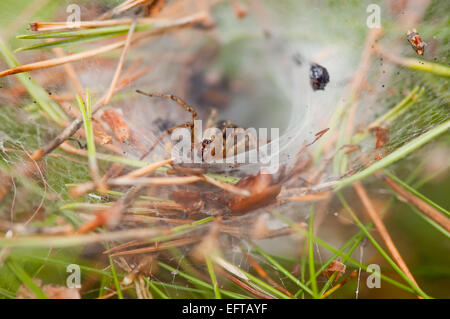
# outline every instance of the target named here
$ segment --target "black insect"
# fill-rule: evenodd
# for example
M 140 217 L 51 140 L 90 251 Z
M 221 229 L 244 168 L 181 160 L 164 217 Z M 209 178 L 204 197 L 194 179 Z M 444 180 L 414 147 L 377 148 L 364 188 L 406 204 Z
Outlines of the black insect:
M 310 75 L 310 79 L 311 85 L 314 91 L 319 90 L 324 90 L 326 85 L 329 81 L 329 75 L 327 69 L 322 66 L 318 64 L 311 64 Z

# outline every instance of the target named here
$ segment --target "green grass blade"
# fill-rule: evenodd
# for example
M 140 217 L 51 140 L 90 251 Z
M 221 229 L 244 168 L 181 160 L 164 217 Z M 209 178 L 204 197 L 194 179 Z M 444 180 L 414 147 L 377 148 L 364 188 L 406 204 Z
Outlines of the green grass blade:
M 114 264 L 113 258 L 110 256 L 108 256 L 111 269 L 111 272 L 116 289 L 118 299 L 123 299 L 123 294 L 121 288 L 120 282 L 118 278 L 116 270 Z M 109 246 L 108 244 L 108 248 L 109 250 Z
M 280 264 L 274 259 L 266 253 L 265 254 L 264 250 L 257 246 L 256 244 L 252 243 L 253 246 L 257 252 L 261 255 L 268 261 L 276 268 L 293 282 L 307 292 L 312 296 L 314 296 L 314 292 L 310 289 L 303 283 L 297 278 L 294 276 Z
M 169 297 L 157 287 L 156 286 L 152 281 L 145 277 L 143 277 L 145 282 L 149 285 L 149 287 L 153 289 L 162 299 L 169 299 Z
M 182 277 L 200 286 L 213 290 L 213 286 L 212 285 L 192 276 L 187 274 L 168 265 L 162 262 L 157 263 L 163 268 L 171 272 L 171 273 L 175 272 Z M 221 293 L 222 294 L 232 298 L 239 299 L 247 298 L 249 297 L 243 295 L 232 292 L 227 290 L 221 289 L 219 289 Z
M 32 45 L 18 48 L 14 51 L 15 53 L 19 52 L 32 50 L 39 49 L 48 49 L 56 47 L 63 47 L 65 46 L 79 44 L 92 42 L 97 40 L 110 38 L 116 36 L 116 34 L 112 34 L 108 35 L 98 35 L 82 37 L 67 39 L 59 40 L 48 42 L 37 43 Z
M 313 236 L 314 241 L 321 246 L 343 258 L 348 258 L 348 261 L 357 267 L 359 267 L 366 272 L 367 266 L 354 259 L 349 255 L 340 251 L 321 239 L 315 236 Z M 309 233 L 304 229 L 300 227 L 292 221 L 276 212 L 272 211 L 273 215 L 277 217 L 282 221 L 289 225 L 292 229 L 301 234 L 309 238 Z M 402 289 L 411 293 L 416 293 L 413 289 L 385 275 L 381 274 L 380 277 L 385 281 Z
M 389 121 L 393 120 L 403 113 L 417 101 L 420 96 L 424 93 L 425 89 L 423 87 L 417 95 L 416 94 L 420 89 L 417 85 L 412 91 L 412 92 L 396 105 L 383 115 L 378 118 L 367 127 L 373 127 L 378 126 Z M 351 141 L 352 144 L 357 144 L 361 142 L 365 138 L 368 136 L 368 130 L 365 130 L 364 132 L 354 135 Z
M 37 298 L 42 299 L 48 299 L 48 298 L 41 289 L 32 279 L 25 271 L 21 266 L 16 263 L 12 261 L 7 261 L 7 265 L 9 268 L 16 276 L 28 289 L 35 294 Z
M 314 204 L 311 209 L 309 220 L 308 231 L 309 236 L 308 237 L 308 254 L 310 278 L 313 296 L 314 298 L 318 298 L 317 291 L 317 283 L 315 275 L 314 256 L 314 250 L 313 229 L 314 217 L 315 215 Z
M 422 297 L 427 299 L 432 298 L 426 294 L 409 279 L 409 278 L 390 257 L 382 248 L 376 241 L 367 229 L 357 217 L 356 215 L 345 200 L 343 196 L 338 192 L 337 194 L 342 204 L 347 211 L 352 217 L 355 222 L 361 229 L 374 246 L 383 257 L 400 276 L 407 282 L 416 293 Z
M 218 285 L 217 279 L 215 274 L 211 260 L 209 256 L 208 255 L 205 259 L 205 260 L 212 283 L 215 296 L 216 299 L 221 299 L 221 296 L 220 291 Z
M 38 33 L 23 35 L 19 35 L 15 37 L 18 39 L 40 39 L 63 38 L 72 38 L 92 36 L 97 36 L 113 34 L 118 35 L 126 34 L 130 30 L 130 25 L 120 25 L 116 26 L 112 26 L 86 29 L 66 31 L 55 31 Z M 147 25 L 146 28 L 151 28 L 153 25 Z M 139 32 L 145 27 L 141 25 Z M 138 26 L 135 31 L 138 31 Z
M 396 182 L 402 187 L 406 190 L 413 194 L 427 203 L 435 208 L 448 217 L 450 217 L 450 212 L 426 197 L 407 184 L 391 173 L 386 170 L 382 171 L 390 178 Z
M 28 92 L 45 113 L 56 123 L 62 126 L 68 119 L 66 115 L 59 105 L 50 98 L 48 93 L 35 81 L 31 77 L 28 73 L 21 73 L 15 75 L 21 83 L 27 90 Z M 19 65 L 19 63 L 13 54 L 2 40 L 0 38 L 0 52 L 5 60 L 9 67 L 13 68 Z
M 6 298 L 11 299 L 16 299 L 16 296 L 11 292 L 5 289 L 0 287 L 0 295 Z

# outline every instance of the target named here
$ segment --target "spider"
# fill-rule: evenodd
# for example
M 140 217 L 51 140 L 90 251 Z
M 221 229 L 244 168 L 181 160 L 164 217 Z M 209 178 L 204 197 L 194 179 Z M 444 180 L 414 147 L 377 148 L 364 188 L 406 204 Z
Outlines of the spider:
M 206 129 L 215 128 L 221 132 L 223 140 L 223 158 L 224 158 L 228 155 L 227 148 L 234 147 L 233 154 L 237 155 L 243 143 L 245 152 L 250 149 L 252 144 L 257 146 L 257 140 L 253 135 L 249 134 L 247 130 L 239 126 L 228 120 L 222 120 L 215 122 L 215 118 L 217 115 L 217 110 L 213 109 L 207 122 Z M 156 146 L 168 135 L 178 128 L 189 128 L 191 131 L 191 141 L 195 141 L 194 121 L 198 121 L 198 115 L 194 108 L 190 106 L 180 98 L 171 94 L 166 94 L 146 93 L 140 90 L 136 90 L 137 93 L 151 97 L 160 97 L 170 99 L 172 100 L 182 107 L 192 115 L 192 121 L 187 122 L 173 126 L 164 130 L 160 136 L 147 152 L 144 153 L 141 158 L 144 158 L 153 151 Z M 200 143 L 201 149 L 201 155 L 202 163 L 205 159 L 204 154 L 206 149 L 210 146 L 214 145 L 215 136 L 211 136 L 202 139 Z M 241 133 L 246 134 L 244 140 L 239 141 L 234 145 L 234 136 Z M 210 154 L 214 157 L 216 151 L 213 147 Z M 191 150 L 194 150 L 194 142 L 191 142 Z M 230 145 L 231 140 L 233 144 Z

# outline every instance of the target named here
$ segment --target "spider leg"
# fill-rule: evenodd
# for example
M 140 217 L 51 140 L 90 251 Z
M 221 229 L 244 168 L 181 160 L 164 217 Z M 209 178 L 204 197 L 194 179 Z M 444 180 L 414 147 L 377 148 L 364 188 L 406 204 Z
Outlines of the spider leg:
M 172 127 L 164 131 L 150 148 L 150 149 L 143 154 L 140 159 L 142 160 L 143 159 L 150 154 L 159 143 L 168 135 L 172 133 L 175 129 L 182 128 L 187 128 L 187 127 L 191 128 L 191 135 L 193 130 L 194 124 L 191 122 L 185 122 L 187 123 L 180 124 Z
M 188 105 L 185 101 L 178 97 L 174 95 L 170 94 L 166 94 L 146 93 L 140 90 L 136 90 L 137 93 L 147 96 L 152 97 L 158 97 L 167 98 L 172 100 L 182 107 L 192 115 L 192 122 L 183 123 L 183 124 L 172 127 L 162 133 L 162 134 L 155 143 L 150 149 L 150 150 L 145 153 L 142 158 L 145 158 L 156 146 L 164 137 L 171 133 L 174 129 L 184 127 L 191 127 L 191 135 L 192 141 L 195 141 L 196 133 L 195 135 L 194 121 L 198 120 L 197 113 L 194 108 Z
M 170 94 L 160 94 L 146 93 L 140 90 L 136 90 L 137 93 L 147 96 L 152 97 L 161 97 L 170 99 L 174 101 L 186 110 L 191 113 L 193 120 L 193 121 L 198 119 L 197 116 L 195 109 L 190 106 L 184 101 L 180 98 L 174 95 Z

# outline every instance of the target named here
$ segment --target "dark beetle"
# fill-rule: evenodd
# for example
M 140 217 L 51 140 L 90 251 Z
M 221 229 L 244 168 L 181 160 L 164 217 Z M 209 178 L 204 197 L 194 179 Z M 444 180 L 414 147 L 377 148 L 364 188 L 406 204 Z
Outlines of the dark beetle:
M 310 75 L 310 77 L 311 85 L 314 91 L 319 90 L 324 90 L 326 85 L 329 81 L 329 75 L 327 69 L 320 65 L 316 64 L 311 64 Z

